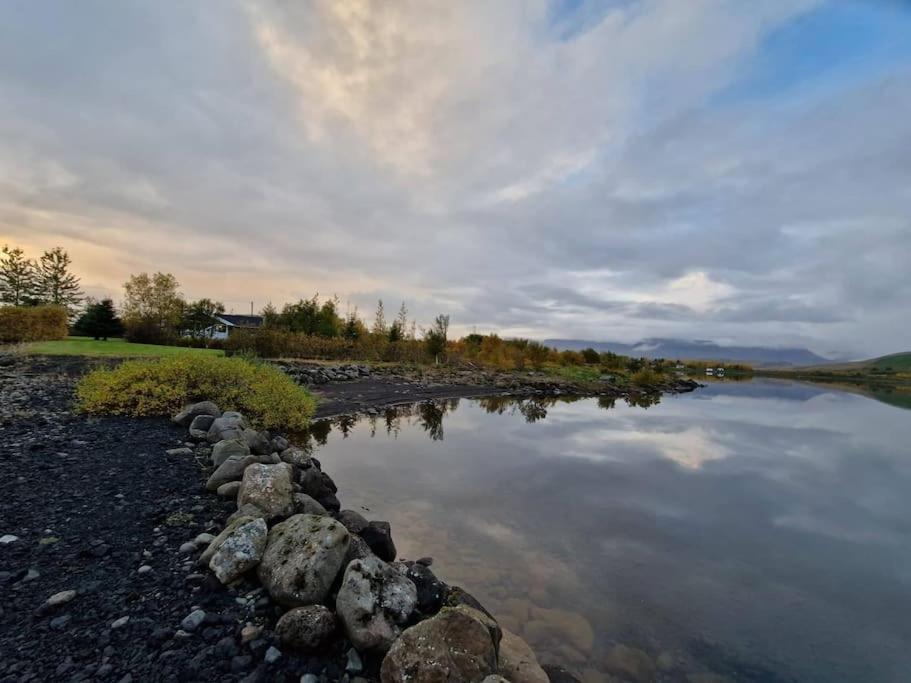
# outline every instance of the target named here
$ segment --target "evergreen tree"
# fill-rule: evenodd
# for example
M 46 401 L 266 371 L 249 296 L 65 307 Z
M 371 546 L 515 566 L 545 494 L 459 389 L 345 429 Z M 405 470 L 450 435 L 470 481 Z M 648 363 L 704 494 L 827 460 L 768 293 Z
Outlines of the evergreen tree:
M 435 363 L 439 364 L 441 355 L 445 352 L 446 348 L 449 323 L 450 317 L 442 314 L 437 316 L 431 328 L 425 332 L 425 342 L 428 354 L 434 357 Z
M 79 279 L 69 271 L 71 260 L 66 251 L 59 247 L 44 252 L 39 261 L 37 271 L 37 277 L 35 290 L 37 298 L 41 303 L 57 305 L 65 307 L 71 316 L 75 315 L 76 307 L 83 298 Z
M 90 304 L 74 326 L 74 331 L 81 335 L 90 336 L 97 340 L 102 339 L 107 342 L 108 337 L 118 337 L 123 334 L 124 328 L 120 319 L 118 318 L 111 299 L 105 299 L 97 303 Z
M 4 245 L 0 259 L 0 302 L 16 306 L 35 305 L 35 293 L 37 274 L 36 264 L 31 260 L 25 258 L 24 253 L 20 248 L 11 248 Z
M 394 342 L 400 341 L 404 339 L 407 331 L 407 309 L 404 301 L 403 300 L 395 321 L 391 324 L 389 331 L 389 341 Z
M 342 333 L 342 336 L 346 339 L 352 341 L 356 341 L 361 337 L 363 329 L 363 325 L 357 316 L 357 310 L 355 307 L 355 310 L 347 315 Z

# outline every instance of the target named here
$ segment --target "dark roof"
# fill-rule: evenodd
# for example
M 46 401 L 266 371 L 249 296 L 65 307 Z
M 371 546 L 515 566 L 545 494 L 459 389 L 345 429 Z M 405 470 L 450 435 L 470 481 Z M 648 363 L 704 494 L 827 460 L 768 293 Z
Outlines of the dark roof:
M 260 327 L 263 323 L 263 317 L 261 316 L 222 314 L 214 316 L 219 320 L 229 325 L 236 327 Z

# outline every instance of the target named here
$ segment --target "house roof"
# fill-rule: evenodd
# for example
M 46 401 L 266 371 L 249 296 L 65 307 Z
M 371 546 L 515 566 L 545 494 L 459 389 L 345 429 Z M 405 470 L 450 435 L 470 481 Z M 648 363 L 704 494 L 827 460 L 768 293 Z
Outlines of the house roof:
M 217 320 L 233 327 L 261 327 L 263 323 L 263 317 L 261 316 L 222 314 L 214 316 Z

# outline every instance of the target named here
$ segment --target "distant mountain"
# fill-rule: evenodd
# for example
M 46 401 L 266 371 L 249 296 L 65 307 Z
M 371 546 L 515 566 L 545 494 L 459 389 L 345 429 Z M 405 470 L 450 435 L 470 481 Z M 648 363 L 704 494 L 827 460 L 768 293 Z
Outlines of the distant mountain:
M 560 350 L 579 350 L 592 347 L 600 352 L 609 351 L 625 356 L 689 360 L 703 360 L 751 363 L 755 365 L 812 365 L 826 363 L 831 361 L 805 348 L 790 348 L 731 346 L 723 346 L 707 340 L 686 340 L 653 338 L 630 344 L 569 339 L 546 339 L 542 343 Z

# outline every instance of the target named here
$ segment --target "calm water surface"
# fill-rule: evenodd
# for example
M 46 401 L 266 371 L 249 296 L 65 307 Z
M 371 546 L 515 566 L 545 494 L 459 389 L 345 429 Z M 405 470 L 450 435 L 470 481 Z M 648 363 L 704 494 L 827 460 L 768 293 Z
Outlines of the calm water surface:
M 590 399 L 542 404 L 485 400 L 418 406 L 375 418 L 316 428 L 316 452 L 337 483 L 347 508 L 369 507 L 368 518 L 390 520 L 401 557 L 433 556 L 438 575 L 473 592 L 507 627 L 525 636 L 542 658 L 583 672 L 587 681 L 606 681 L 609 654 L 617 643 L 644 650 L 664 680 L 685 680 L 688 674 L 713 672 L 738 681 L 909 681 L 911 671 L 911 412 L 856 395 L 788 382 L 759 380 L 747 383 L 722 383 L 645 408 Z

